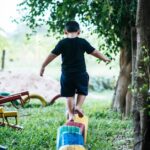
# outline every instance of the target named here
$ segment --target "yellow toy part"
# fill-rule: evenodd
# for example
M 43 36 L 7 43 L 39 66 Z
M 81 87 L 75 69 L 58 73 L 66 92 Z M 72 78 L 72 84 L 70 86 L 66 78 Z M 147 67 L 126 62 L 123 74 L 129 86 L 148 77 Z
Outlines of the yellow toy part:
M 4 111 L 3 107 L 0 107 L 0 114 L 4 112 Z
M 42 104 L 42 106 L 46 106 L 47 104 L 46 100 L 44 99 L 45 98 L 37 94 L 30 94 L 30 95 L 26 97 L 23 99 L 24 103 L 24 104 L 30 101 L 30 99 L 35 99 L 39 100 Z
M 81 123 L 85 125 L 84 139 L 85 144 L 86 142 L 87 137 L 88 123 L 88 117 L 87 116 L 83 116 L 82 118 L 77 115 L 79 114 L 75 114 L 74 121 L 75 122 Z
M 86 150 L 83 146 L 79 145 L 67 145 L 60 147 L 60 149 L 58 150 Z
M 16 123 L 17 125 L 18 123 L 18 112 L 16 111 L 4 111 L 3 107 L 0 107 L 0 118 L 2 118 L 3 119 L 3 123 L 4 123 L 4 118 L 9 125 L 8 119 L 6 118 L 11 117 L 15 117 Z
M 4 123 L 4 110 L 3 107 L 0 107 L 0 118 L 2 118 L 3 120 Z

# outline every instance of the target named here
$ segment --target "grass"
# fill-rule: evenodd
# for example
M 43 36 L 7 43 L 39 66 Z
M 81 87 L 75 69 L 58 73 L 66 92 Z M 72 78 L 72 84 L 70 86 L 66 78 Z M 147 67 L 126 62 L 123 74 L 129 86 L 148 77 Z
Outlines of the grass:
M 57 128 L 65 123 L 66 119 L 65 118 L 65 100 L 61 99 L 53 105 L 43 108 L 41 107 L 30 107 L 19 109 L 20 119 L 19 117 L 20 122 L 19 124 L 23 126 L 25 130 L 19 131 L 6 127 L 0 127 L 0 144 L 7 146 L 9 150 L 55 150 L 56 146 Z M 87 150 L 128 150 L 132 149 L 133 142 L 132 138 L 133 134 L 132 130 L 132 120 L 128 119 L 121 120 L 121 116 L 117 113 L 109 109 L 109 105 L 110 105 L 109 101 L 100 100 L 95 98 L 95 99 L 88 98 L 84 105 L 84 110 L 85 114 L 89 117 L 89 123 L 87 143 L 85 146 Z M 11 107 L 7 109 L 12 109 Z

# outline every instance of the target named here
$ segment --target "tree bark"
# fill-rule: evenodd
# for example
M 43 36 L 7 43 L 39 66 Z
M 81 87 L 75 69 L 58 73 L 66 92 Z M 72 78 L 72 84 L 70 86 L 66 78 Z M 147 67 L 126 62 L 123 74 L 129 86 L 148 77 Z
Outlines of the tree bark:
M 137 31 L 137 46 L 136 61 L 135 68 L 134 87 L 134 108 L 133 112 L 134 120 L 134 129 L 135 141 L 134 150 L 150 150 L 150 107 L 149 109 L 150 103 L 150 96 L 148 95 L 148 91 L 150 88 L 150 71 L 150 21 L 149 17 L 150 13 L 150 1 L 148 0 L 138 0 L 137 15 L 136 21 Z
M 112 106 L 113 109 L 120 112 L 124 114 L 129 114 L 130 110 L 131 100 L 130 96 L 131 97 L 128 91 L 128 85 L 130 84 L 131 80 L 131 75 L 130 77 L 131 69 L 131 61 L 128 61 L 128 52 L 126 48 L 125 49 L 121 49 L 120 60 L 120 72 L 117 83 L 113 99 Z

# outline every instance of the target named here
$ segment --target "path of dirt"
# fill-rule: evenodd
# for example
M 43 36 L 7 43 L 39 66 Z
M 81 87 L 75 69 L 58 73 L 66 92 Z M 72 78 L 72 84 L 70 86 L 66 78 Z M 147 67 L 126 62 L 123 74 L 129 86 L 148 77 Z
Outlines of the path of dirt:
M 26 74 L 22 72 L 17 73 L 12 71 L 1 71 L 0 74 L 0 92 L 5 92 L 18 93 L 22 91 L 28 91 L 31 93 L 33 93 L 38 94 L 42 96 L 48 101 L 52 99 L 56 94 L 59 94 L 60 89 L 59 82 L 54 79 L 53 79 L 49 77 L 41 77 L 37 74 L 33 73 Z

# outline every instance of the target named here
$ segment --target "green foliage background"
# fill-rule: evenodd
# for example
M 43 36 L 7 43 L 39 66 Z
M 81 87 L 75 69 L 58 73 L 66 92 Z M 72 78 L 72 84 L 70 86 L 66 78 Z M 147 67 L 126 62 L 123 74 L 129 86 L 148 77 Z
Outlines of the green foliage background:
M 102 1 L 104 0 L 92 0 L 91 2 L 87 0 L 62 0 L 64 1 L 54 0 L 27 0 L 22 3 L 18 7 L 20 11 L 24 14 L 21 19 L 22 22 L 24 22 L 31 28 L 33 32 L 36 32 L 36 29 L 44 24 L 48 26 L 48 32 L 53 31 L 53 32 L 58 31 L 56 32 L 62 33 L 64 28 L 65 23 L 70 20 L 79 20 L 83 25 L 88 27 L 88 31 L 92 33 L 95 32 L 101 37 L 105 38 L 105 43 L 100 45 L 100 49 L 105 50 L 105 54 L 110 57 L 112 53 L 116 54 L 119 50 L 118 47 L 124 47 L 124 44 L 128 45 L 130 51 L 130 44 L 131 40 L 130 35 L 131 27 L 134 27 L 135 25 L 136 8 L 137 2 L 136 0 L 108 0 Z

